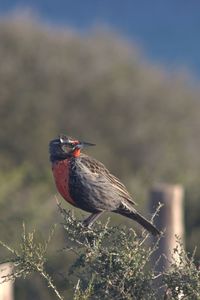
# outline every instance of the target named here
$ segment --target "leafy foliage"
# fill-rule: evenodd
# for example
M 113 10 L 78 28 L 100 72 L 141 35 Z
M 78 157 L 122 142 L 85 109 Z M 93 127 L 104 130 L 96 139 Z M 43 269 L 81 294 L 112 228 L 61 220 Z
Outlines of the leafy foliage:
M 90 299 L 144 299 L 147 294 L 150 300 L 154 295 L 154 292 L 151 287 L 154 277 L 154 273 L 146 267 L 153 249 L 144 247 L 141 239 L 137 238 L 135 232 L 131 229 L 115 227 L 109 227 L 108 224 L 104 225 L 100 223 L 93 229 L 85 229 L 79 222 L 78 226 L 74 226 L 75 219 L 66 211 L 62 210 L 65 217 L 64 227 L 66 231 L 66 235 L 74 244 L 73 248 L 78 249 L 78 258 L 71 267 L 70 272 L 75 273 L 78 277 L 79 283 L 75 294 L 77 299 L 82 299 L 84 289 L 87 296 L 90 290 Z M 79 226 L 83 227 L 81 232 Z
M 0 245 L 7 249 L 11 253 L 13 257 L 7 261 L 13 263 L 14 268 L 14 272 L 6 276 L 4 281 L 13 280 L 20 277 L 26 278 L 29 275 L 34 272 L 38 272 L 47 282 L 48 286 L 54 291 L 58 299 L 64 299 L 60 295 L 55 286 L 49 274 L 45 270 L 45 264 L 47 260 L 47 248 L 52 238 L 54 233 L 54 228 L 50 233 L 48 239 L 42 243 L 36 240 L 35 233 L 36 232 L 26 233 L 25 225 L 23 223 L 23 229 L 22 240 L 19 246 L 19 250 L 12 249 L 7 245 L 4 242 L 0 241 Z
M 176 258 L 173 255 L 169 270 L 162 273 L 157 274 L 154 269 L 150 264 L 151 255 L 155 251 L 157 244 L 149 246 L 145 244 L 148 234 L 143 233 L 142 237 L 139 238 L 132 229 L 128 229 L 124 227 L 114 227 L 107 224 L 98 223 L 94 228 L 87 228 L 83 226 L 81 222 L 77 221 L 74 216 L 59 205 L 59 209 L 64 218 L 63 227 L 65 231 L 66 241 L 66 246 L 61 250 L 65 252 L 70 251 L 74 253 L 75 257 L 67 276 L 71 278 L 71 283 L 74 290 L 73 300 L 108 299 L 130 300 L 133 299 L 158 299 L 158 292 L 164 285 L 163 296 L 166 299 L 177 299 L 181 295 L 182 299 L 199 299 L 200 276 L 200 272 L 195 265 L 193 258 L 189 259 L 182 247 L 177 247 L 174 251 Z M 8 260 L 13 262 L 15 267 L 13 273 L 5 278 L 5 280 L 12 280 L 21 276 L 25 277 L 29 275 L 33 272 L 38 272 L 46 281 L 48 285 L 53 291 L 58 299 L 64 299 L 45 268 L 47 258 L 46 254 L 48 245 L 52 237 L 53 230 L 47 240 L 42 243 L 37 241 L 35 237 L 35 233 L 26 233 L 24 226 L 20 247 L 20 251 L 12 249 L 1 241 L 2 246 L 12 253 L 13 258 Z M 156 280 L 159 276 L 162 278 L 159 287 Z M 181 249 L 177 261 L 177 249 Z
M 198 270 L 194 262 L 194 253 L 190 259 L 185 252 L 183 246 L 179 240 L 179 245 L 174 249 L 171 260 L 171 264 L 169 269 L 163 276 L 163 281 L 167 287 L 167 294 L 170 295 L 170 299 L 176 300 L 181 295 L 182 295 L 181 299 L 192 299 L 196 300 L 200 299 L 200 269 Z M 177 258 L 178 255 L 178 260 Z

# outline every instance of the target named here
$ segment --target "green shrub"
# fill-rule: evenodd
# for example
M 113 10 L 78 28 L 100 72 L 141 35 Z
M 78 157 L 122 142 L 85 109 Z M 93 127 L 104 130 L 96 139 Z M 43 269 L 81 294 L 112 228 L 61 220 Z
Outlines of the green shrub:
M 64 229 L 66 238 L 66 244 L 60 252 L 72 252 L 74 255 L 74 260 L 69 269 L 66 277 L 65 273 L 66 280 L 70 278 L 71 287 L 74 291 L 73 300 L 106 299 L 130 300 L 133 299 L 159 299 L 157 293 L 162 289 L 162 299 L 178 299 L 181 294 L 183 299 L 200 299 L 200 272 L 195 265 L 193 256 L 189 259 L 181 244 L 174 250 L 174 254 L 179 256 L 178 260 L 172 255 L 170 267 L 167 271 L 158 274 L 150 264 L 151 255 L 157 249 L 157 243 L 149 246 L 145 245 L 149 234 L 144 232 L 139 238 L 132 229 L 119 226 L 110 226 L 107 224 L 98 223 L 92 228 L 86 228 L 69 212 L 64 209 L 59 204 L 59 209 L 64 219 L 62 225 Z M 45 279 L 49 288 L 53 291 L 55 296 L 59 299 L 69 299 L 59 291 L 50 275 L 48 274 L 46 266 L 48 261 L 47 252 L 48 246 L 53 236 L 55 230 L 53 229 L 46 241 L 39 241 L 35 232 L 27 233 L 23 225 L 22 240 L 17 250 L 11 248 L 2 242 L 0 244 L 10 252 L 11 256 L 6 261 L 14 263 L 14 270 L 12 274 L 5 277 L 5 280 L 11 280 L 21 277 L 25 277 L 35 272 Z M 160 277 L 160 286 L 156 286 L 158 277 Z M 54 274 L 59 270 L 54 270 Z

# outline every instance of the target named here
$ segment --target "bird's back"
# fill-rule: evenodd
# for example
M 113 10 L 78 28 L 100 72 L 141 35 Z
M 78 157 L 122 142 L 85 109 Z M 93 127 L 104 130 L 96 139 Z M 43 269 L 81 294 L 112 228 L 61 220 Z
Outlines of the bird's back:
M 84 154 L 82 154 L 77 158 L 72 157 L 70 160 L 69 175 L 69 192 L 72 198 L 78 207 L 90 212 L 107 211 L 115 211 L 123 203 L 130 205 L 134 203 L 130 195 L 123 184 L 114 176 L 109 172 L 103 164 L 91 157 Z

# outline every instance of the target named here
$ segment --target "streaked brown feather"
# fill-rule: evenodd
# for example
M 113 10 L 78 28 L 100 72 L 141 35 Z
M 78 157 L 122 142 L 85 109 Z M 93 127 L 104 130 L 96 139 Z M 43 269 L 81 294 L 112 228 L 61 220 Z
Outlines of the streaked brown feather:
M 106 177 L 110 182 L 118 191 L 119 195 L 131 204 L 134 205 L 132 204 L 136 205 L 132 198 L 128 192 L 124 184 L 120 182 L 120 180 L 109 172 L 107 168 L 100 162 L 95 159 L 84 154 L 82 154 L 81 153 L 80 158 L 84 158 L 81 161 L 92 173 L 98 175 L 102 175 Z

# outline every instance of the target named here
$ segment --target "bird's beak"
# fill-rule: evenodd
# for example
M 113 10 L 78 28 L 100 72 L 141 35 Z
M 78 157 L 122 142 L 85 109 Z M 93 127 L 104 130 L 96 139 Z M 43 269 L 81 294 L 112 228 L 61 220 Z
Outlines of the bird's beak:
M 95 146 L 97 145 L 92 143 L 86 142 L 81 142 L 77 145 L 80 149 L 81 148 L 89 146 Z

